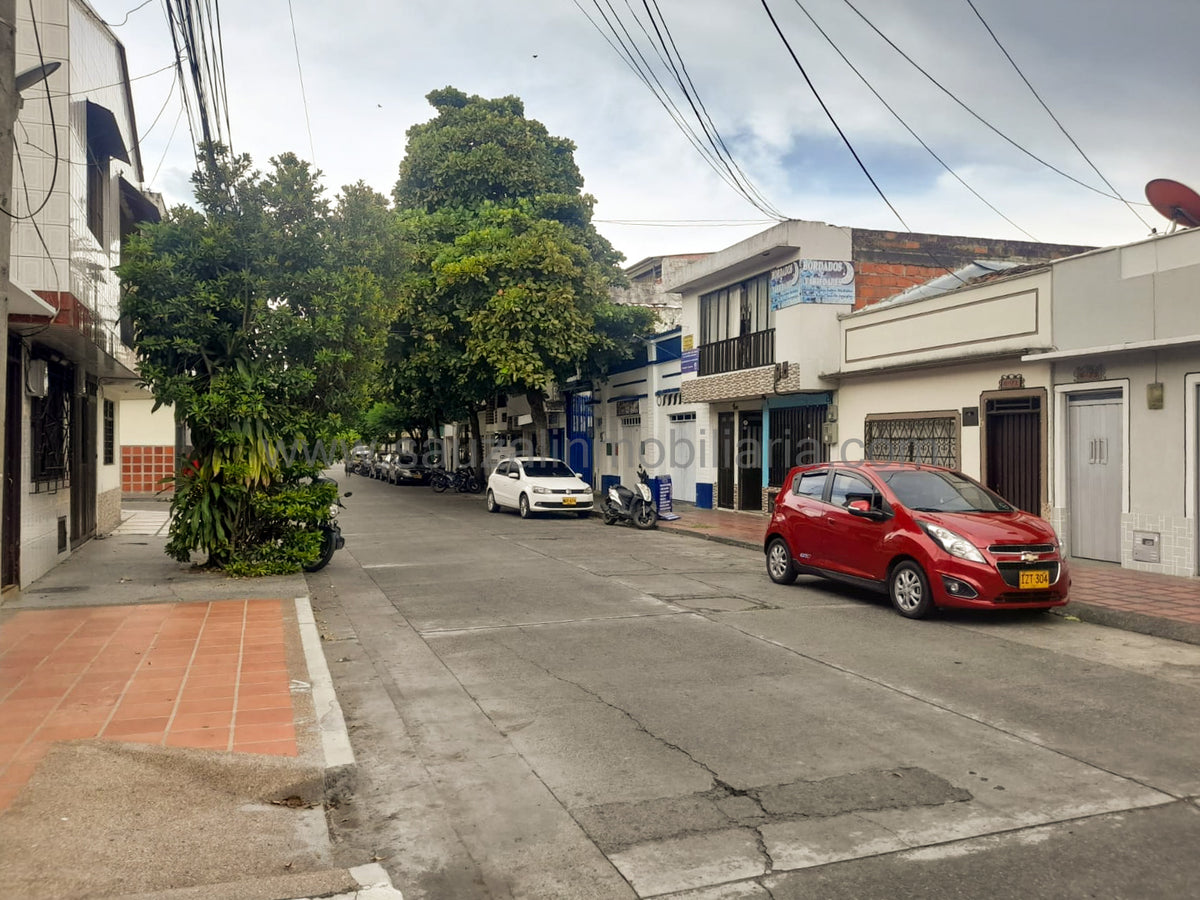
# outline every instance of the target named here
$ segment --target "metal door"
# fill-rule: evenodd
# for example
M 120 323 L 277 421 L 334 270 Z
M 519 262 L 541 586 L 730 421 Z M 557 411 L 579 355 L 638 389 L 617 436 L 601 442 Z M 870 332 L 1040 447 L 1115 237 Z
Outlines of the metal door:
M 699 454 L 696 438 L 697 432 L 695 414 L 681 414 L 680 417 L 671 416 L 667 450 L 669 463 L 669 472 L 672 478 L 672 495 L 674 499 L 692 503 L 696 501 L 697 470 L 699 463 Z
M 1010 398 L 994 398 L 986 401 L 986 485 L 1018 508 L 1041 516 L 1042 488 L 1041 474 L 1042 444 L 1041 398 L 1033 396 Z
M 760 411 L 742 413 L 740 417 L 737 453 L 739 509 L 746 510 L 761 510 L 763 502 L 763 448 L 762 444 L 763 418 Z
M 736 454 L 735 414 L 731 412 L 718 413 L 717 490 L 717 507 L 734 509 L 734 470 Z
M 1122 502 L 1122 429 L 1123 403 L 1120 393 L 1071 396 L 1068 401 L 1068 500 L 1071 555 L 1084 558 L 1120 562 L 1120 541 Z
M 2 587 L 19 584 L 19 550 L 20 546 L 21 496 L 20 486 L 22 471 L 21 432 L 24 419 L 23 386 L 20 345 L 10 343 L 8 350 L 6 408 L 6 418 L 4 424 L 4 453 L 3 508 Z
M 593 417 L 592 396 L 590 392 L 570 393 L 567 408 L 567 454 L 564 461 L 588 484 L 593 484 L 593 448 L 592 439 Z
M 73 549 L 94 536 L 96 527 L 97 501 L 97 383 L 89 379 L 86 383 L 83 396 L 75 398 L 75 408 L 73 417 L 78 426 L 72 430 L 70 441 L 71 470 L 71 545 Z

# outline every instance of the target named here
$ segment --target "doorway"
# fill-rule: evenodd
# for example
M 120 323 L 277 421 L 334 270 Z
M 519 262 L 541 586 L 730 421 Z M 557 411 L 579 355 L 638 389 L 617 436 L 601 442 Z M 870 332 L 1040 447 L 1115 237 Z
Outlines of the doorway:
M 739 424 L 739 435 L 737 451 L 738 510 L 761 510 L 763 505 L 763 448 L 762 444 L 763 428 L 763 417 L 761 411 L 741 412 Z
M 73 427 L 70 437 L 71 481 L 71 548 L 75 548 L 94 536 L 96 525 L 97 463 L 98 383 L 87 378 L 82 396 L 76 398 L 72 417 Z
M 717 507 L 730 509 L 734 508 L 734 479 L 736 455 L 735 436 L 735 412 L 719 412 L 718 417 L 717 487 Z
M 3 512 L 2 533 L 3 537 L 2 556 L 2 588 L 19 584 L 20 571 L 21 471 L 22 460 L 21 447 L 21 436 L 24 413 L 20 345 L 11 343 L 8 348 L 4 440 Z
M 995 491 L 1012 504 L 1025 511 L 1040 516 L 1042 512 L 1045 471 L 1045 425 L 1043 392 L 1016 396 L 1009 393 L 983 396 L 984 422 L 984 457 L 983 472 L 986 486 Z
M 1067 464 L 1070 543 L 1072 556 L 1120 563 L 1123 458 L 1122 445 L 1123 399 L 1120 391 L 1068 396 L 1067 406 Z

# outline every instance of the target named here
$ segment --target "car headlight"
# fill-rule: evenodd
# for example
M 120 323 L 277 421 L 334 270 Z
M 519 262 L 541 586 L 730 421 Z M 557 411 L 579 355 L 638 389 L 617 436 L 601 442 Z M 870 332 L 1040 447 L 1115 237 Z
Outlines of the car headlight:
M 979 563 L 985 563 L 986 561 L 980 552 L 972 543 L 962 536 L 948 529 L 938 525 L 926 522 L 919 522 L 922 529 L 934 539 L 945 551 L 958 558 Z
M 548 488 L 540 486 L 533 486 L 531 489 L 533 493 L 538 494 L 547 494 L 551 492 Z

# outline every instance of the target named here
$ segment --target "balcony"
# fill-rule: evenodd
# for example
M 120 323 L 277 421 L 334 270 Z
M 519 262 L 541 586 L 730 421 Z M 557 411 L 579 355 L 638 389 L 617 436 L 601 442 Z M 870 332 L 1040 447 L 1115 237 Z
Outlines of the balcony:
M 717 342 L 701 345 L 699 349 L 699 375 L 703 376 L 720 374 L 770 365 L 775 362 L 775 329 L 768 329 Z

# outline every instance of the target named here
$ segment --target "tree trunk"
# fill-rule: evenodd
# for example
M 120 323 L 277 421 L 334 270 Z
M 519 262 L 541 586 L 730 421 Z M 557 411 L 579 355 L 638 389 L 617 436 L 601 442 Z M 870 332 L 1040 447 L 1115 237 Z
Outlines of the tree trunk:
M 527 399 L 529 403 L 535 434 L 536 454 L 545 456 L 549 454 L 548 423 L 545 405 L 546 393 L 541 390 L 527 391 Z
M 484 455 L 482 423 L 486 411 L 482 408 L 478 408 L 473 412 L 471 424 L 473 451 L 473 458 L 482 481 L 486 481 L 488 473 L 488 461 Z

